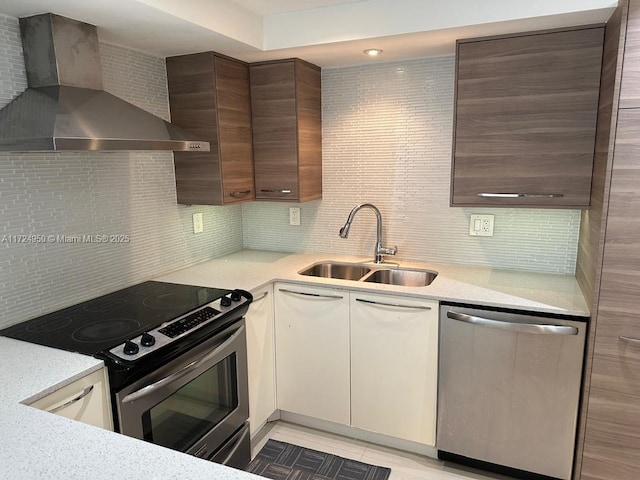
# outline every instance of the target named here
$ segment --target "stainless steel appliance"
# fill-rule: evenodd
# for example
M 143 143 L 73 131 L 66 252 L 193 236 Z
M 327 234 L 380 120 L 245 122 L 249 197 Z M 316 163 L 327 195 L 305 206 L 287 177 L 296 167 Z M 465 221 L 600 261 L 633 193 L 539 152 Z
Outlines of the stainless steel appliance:
M 468 306 L 442 304 L 440 314 L 439 380 L 437 435 L 436 445 L 440 459 L 474 464 L 485 468 L 501 470 L 511 475 L 531 478 L 531 473 L 549 478 L 570 479 L 572 469 L 585 337 L 587 324 L 579 318 L 526 314 Z
M 171 362 L 164 364 L 138 380 L 118 391 L 115 396 L 120 429 L 121 433 L 200 457 L 210 459 L 243 469 L 250 461 L 250 448 L 241 448 L 249 442 L 248 417 L 248 393 L 246 381 L 238 382 L 247 377 L 246 342 L 244 321 L 240 320 Z M 229 438 L 232 445 L 222 448 Z
M 48 13 L 19 19 L 27 77 L 29 88 L 0 111 L 0 151 L 76 151 L 99 150 L 147 150 L 210 151 L 209 142 L 199 141 L 174 125 L 103 90 L 102 67 L 96 26 Z
M 245 326 L 243 316 L 252 300 L 251 294 L 241 290 L 227 290 L 149 281 L 1 330 L 1 335 L 94 356 L 103 359 L 108 368 L 115 427 L 121 433 L 236 468 L 245 468 L 250 460 L 250 445 L 248 425 L 248 386 Z

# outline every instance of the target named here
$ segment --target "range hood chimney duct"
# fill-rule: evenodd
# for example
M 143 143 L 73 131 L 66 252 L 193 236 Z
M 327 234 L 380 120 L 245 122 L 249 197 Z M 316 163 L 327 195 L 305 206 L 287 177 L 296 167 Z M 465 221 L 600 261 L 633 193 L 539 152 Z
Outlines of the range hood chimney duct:
M 146 150 L 209 151 L 209 143 L 193 139 L 179 128 L 148 112 L 103 91 L 102 76 L 97 30 L 95 26 L 49 13 L 20 19 L 20 24 L 26 72 L 29 88 L 0 111 L 0 151 L 77 151 L 100 150 Z

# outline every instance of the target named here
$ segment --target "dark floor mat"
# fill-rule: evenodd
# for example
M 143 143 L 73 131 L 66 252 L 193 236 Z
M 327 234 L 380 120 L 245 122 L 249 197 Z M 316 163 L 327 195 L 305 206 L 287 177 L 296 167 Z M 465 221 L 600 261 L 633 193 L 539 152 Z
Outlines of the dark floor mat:
M 381 467 L 343 458 L 338 456 L 270 439 L 261 450 L 247 468 L 248 472 L 275 480 L 387 480 L 391 472 L 389 468 Z

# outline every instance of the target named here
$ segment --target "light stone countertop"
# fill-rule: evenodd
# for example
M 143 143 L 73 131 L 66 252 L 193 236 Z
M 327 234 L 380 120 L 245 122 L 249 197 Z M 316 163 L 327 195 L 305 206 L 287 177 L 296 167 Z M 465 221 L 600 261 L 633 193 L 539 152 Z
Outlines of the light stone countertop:
M 229 468 L 155 445 L 39 410 L 23 404 L 36 400 L 102 367 L 102 362 L 92 357 L 40 346 L 4 337 L 0 337 L 0 459 L 0 478 L 10 480 L 111 480 L 130 477 L 142 480 L 248 480 L 261 478 L 254 475 Z
M 400 294 L 440 300 L 440 301 L 466 303 L 547 313 L 588 317 L 589 310 L 579 286 L 574 276 L 502 270 L 488 268 L 424 263 L 399 260 L 400 267 L 411 267 L 438 271 L 438 276 L 431 285 L 424 287 L 408 287 L 304 276 L 296 273 L 307 266 L 320 261 L 353 262 L 370 262 L 370 258 L 317 253 L 288 253 L 246 250 L 238 252 L 164 275 L 154 280 L 221 288 L 255 290 L 275 280 L 381 293 Z M 398 268 L 390 263 L 385 268 Z M 395 258 L 387 257 L 390 262 Z
M 0 337 L 0 436 L 0 477 L 10 480 L 57 480 L 62 478 L 74 480 L 111 480 L 131 475 L 143 480 L 193 479 L 247 480 L 261 478 L 155 445 L 74 421 L 30 407 L 24 404 L 34 401 L 102 367 L 102 362 L 91 357 Z M 159 277 L 155 280 L 223 288 L 257 289 L 275 280 L 383 293 L 397 293 L 441 300 L 568 315 L 589 316 L 588 309 L 574 276 L 503 271 L 480 267 L 467 267 L 400 261 L 402 267 L 425 268 L 439 272 L 436 279 L 429 287 L 404 287 L 301 276 L 296 272 L 317 261 L 367 262 L 367 258 L 325 254 L 296 254 L 245 250 Z

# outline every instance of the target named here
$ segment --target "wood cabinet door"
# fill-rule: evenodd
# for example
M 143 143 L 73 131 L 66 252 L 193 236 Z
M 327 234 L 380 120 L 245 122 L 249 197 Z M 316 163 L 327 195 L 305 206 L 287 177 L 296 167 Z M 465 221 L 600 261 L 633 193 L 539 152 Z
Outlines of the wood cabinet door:
M 322 149 L 321 72 L 319 67 L 299 59 L 286 60 L 254 64 L 250 65 L 255 179 L 257 199 L 302 202 L 322 198 Z
M 348 291 L 280 283 L 275 285 L 275 312 L 277 403 L 279 409 L 348 426 L 350 419 L 349 327 L 349 306 Z
M 197 138 L 210 143 L 210 152 L 174 152 L 174 158 L 177 202 L 181 204 L 222 204 L 222 196 L 219 145 L 217 130 L 217 107 L 215 95 L 215 75 L 213 69 L 214 52 L 203 52 L 196 54 L 168 57 L 166 61 L 168 90 L 172 123 L 180 128 L 193 134 Z
M 255 200 L 255 190 L 253 182 L 253 156 L 248 65 L 236 60 L 220 56 L 212 51 L 167 58 L 167 77 L 172 121 L 175 125 L 192 133 L 195 137 L 210 142 L 210 152 L 174 152 L 177 197 L 178 203 L 216 205 Z
M 640 0 L 630 0 L 629 5 L 624 55 L 620 92 L 619 108 L 636 108 L 640 107 Z
M 438 347 L 438 302 L 394 296 L 376 295 L 351 292 L 350 308 L 351 314 L 351 422 L 354 427 L 424 444 L 435 446 L 437 387 Z
M 604 28 L 598 27 L 537 34 L 459 41 L 457 47 L 456 92 L 451 199 L 451 206 L 473 206 L 576 207 L 589 205 Z
M 257 199 L 287 200 L 296 201 L 299 197 L 298 168 L 298 141 L 297 126 L 295 61 L 291 61 L 254 65 L 250 65 L 254 158 L 256 195 Z
M 617 480 L 637 478 L 640 467 L 640 319 L 638 315 L 640 308 L 640 165 L 640 108 L 619 111 L 613 166 L 603 262 L 592 371 L 588 403 L 581 479 L 594 480 Z
M 251 200 L 255 199 L 251 119 L 251 109 L 249 75 L 249 68 L 247 64 L 216 56 L 215 61 L 216 98 L 217 107 L 219 146 L 221 160 L 223 199 L 224 204 Z
M 319 68 L 299 60 L 296 64 L 296 106 L 298 121 L 298 161 L 299 201 L 308 201 L 322 198 L 322 139 L 321 72 Z

